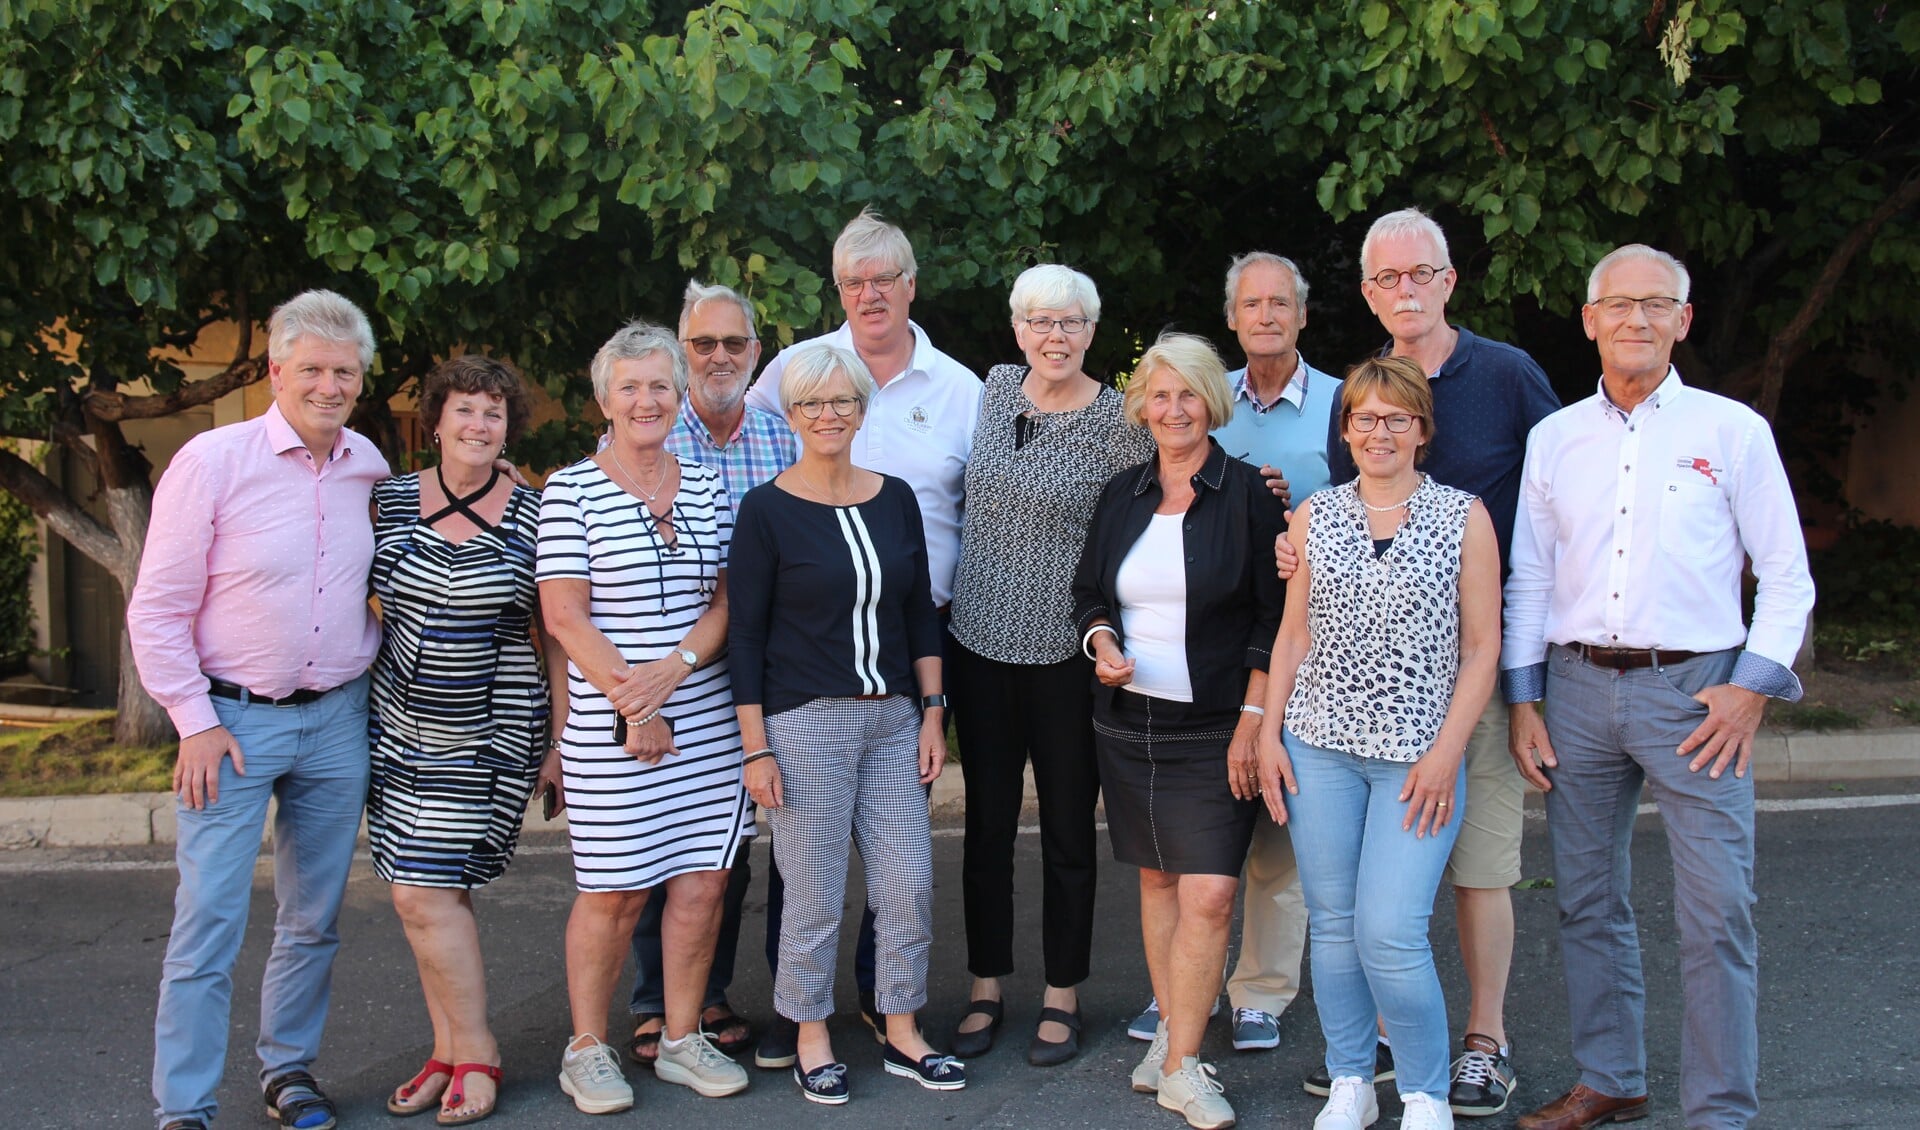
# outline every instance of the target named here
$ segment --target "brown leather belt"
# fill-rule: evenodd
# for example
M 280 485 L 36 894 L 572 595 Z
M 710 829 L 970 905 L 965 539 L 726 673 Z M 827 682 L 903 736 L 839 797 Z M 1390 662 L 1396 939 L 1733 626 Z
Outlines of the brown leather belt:
M 878 701 L 896 697 L 896 694 L 866 694 L 862 695 L 848 696 L 855 701 Z
M 1567 646 L 1593 665 L 1618 670 L 1635 669 L 1681 663 L 1697 657 L 1704 653 L 1674 649 L 1642 649 L 1607 647 L 1576 643 Z

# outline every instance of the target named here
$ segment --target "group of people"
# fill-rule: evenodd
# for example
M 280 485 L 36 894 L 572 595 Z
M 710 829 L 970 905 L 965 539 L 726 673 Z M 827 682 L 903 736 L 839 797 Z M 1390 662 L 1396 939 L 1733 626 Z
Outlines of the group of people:
M 224 1058 L 232 980 L 268 798 L 275 798 L 276 935 L 262 990 L 261 1087 L 281 1126 L 326 1130 L 337 1118 L 315 1078 L 340 906 L 364 802 L 372 854 L 417 958 L 433 1052 L 387 1107 L 458 1126 L 492 1114 L 502 1085 L 471 892 L 504 872 L 530 802 L 567 812 L 577 890 L 564 942 L 571 1027 L 558 1082 L 582 1112 L 611 1114 L 635 1103 L 606 1024 L 630 952 L 630 1058 L 709 1098 L 747 1088 L 745 1060 L 790 1074 L 808 1101 L 846 1103 L 849 1075 L 827 1032 L 851 847 L 866 871 L 855 980 L 886 1071 L 933 1090 L 957 1090 L 1000 1035 L 1015 958 L 1014 846 L 1030 766 L 1040 808 L 1042 994 L 1027 1057 L 1043 1068 L 1075 1058 L 1084 1026 L 1077 991 L 1092 969 L 1100 802 L 1116 859 L 1136 866 L 1151 1005 L 1127 1030 L 1149 1044 L 1129 1083 L 1201 1130 L 1236 1120 L 1201 1038 L 1225 981 L 1235 1048 L 1273 1048 L 1308 945 L 1326 1056 L 1302 1085 L 1326 1099 L 1315 1130 L 1361 1130 L 1379 1118 L 1376 1084 L 1393 1081 L 1409 1129 L 1504 1111 L 1517 1081 L 1504 1016 L 1525 784 L 1546 790 L 1578 1082 L 1519 1123 L 1530 1130 L 1573 1130 L 1647 1114 L 1641 975 L 1626 856 L 1643 785 L 1659 800 L 1674 855 L 1686 1004 L 1681 1101 L 1688 1127 L 1745 1127 L 1758 1108 L 1751 745 L 1765 697 L 1798 697 L 1791 666 L 1813 598 L 1793 502 L 1766 422 L 1740 404 L 1683 385 L 1670 360 L 1691 319 L 1686 269 L 1664 252 L 1629 244 L 1595 266 L 1582 316 L 1603 369 L 1595 396 L 1563 409 L 1528 355 L 1446 320 L 1456 275 L 1441 228 L 1410 208 L 1378 219 L 1361 247 L 1361 291 L 1391 340 L 1339 380 L 1304 360 L 1308 282 L 1291 259 L 1255 251 L 1230 265 L 1224 312 L 1248 362 L 1232 372 L 1203 337 L 1163 333 L 1118 391 L 1084 370 L 1102 310 L 1093 280 L 1058 264 L 1023 272 L 1008 302 L 1020 363 L 973 375 L 911 320 L 918 265 L 901 229 L 864 210 L 838 236 L 831 265 L 846 324 L 781 352 L 761 374 L 752 302 L 728 288 L 689 283 L 676 331 L 637 321 L 610 337 L 589 367 L 606 430 L 597 451 L 530 490 L 505 455 L 527 424 L 528 399 L 512 366 L 477 354 L 448 359 L 422 381 L 419 413 L 439 458 L 429 470 L 393 478 L 377 449 L 344 426 L 375 348 L 366 317 L 338 294 L 306 292 L 273 313 L 270 410 L 190 440 L 163 475 L 128 628 L 143 682 L 179 727 L 179 890 L 156 1023 L 154 1087 L 161 1130 L 206 1130 Z M 944 769 L 949 711 L 965 758 L 964 914 L 970 998 L 940 1052 L 920 1025 L 933 933 L 928 788 Z M 760 1033 L 729 1002 L 757 810 L 771 830 L 766 947 L 776 1014 Z M 1457 1057 L 1427 934 L 1441 879 L 1452 886 L 1470 1000 Z M 1759 582 L 1750 629 L 1742 617 L 1740 572 L 1749 557 Z M 1245 878 L 1240 959 L 1227 977 L 1231 924 Z

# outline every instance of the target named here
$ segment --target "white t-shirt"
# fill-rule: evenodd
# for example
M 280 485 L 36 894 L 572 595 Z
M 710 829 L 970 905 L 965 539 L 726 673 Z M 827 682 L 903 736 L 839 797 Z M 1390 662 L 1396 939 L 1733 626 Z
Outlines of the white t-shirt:
M 898 477 L 909 483 L 919 504 L 926 537 L 932 598 L 937 607 L 951 602 L 953 579 L 960 552 L 965 469 L 985 387 L 972 371 L 933 346 L 924 330 L 909 321 L 916 345 L 908 368 L 880 388 L 852 445 L 852 461 L 863 468 Z M 748 392 L 747 403 L 786 418 L 780 392 L 781 378 L 791 352 L 821 341 L 852 350 L 852 331 L 844 324 L 835 332 L 790 346 L 770 362 Z
M 1186 653 L 1187 592 L 1182 521 L 1184 514 L 1154 514 L 1149 525 L 1122 560 L 1115 581 L 1126 656 L 1135 662 L 1133 677 L 1128 689 L 1141 695 L 1178 702 L 1194 701 Z

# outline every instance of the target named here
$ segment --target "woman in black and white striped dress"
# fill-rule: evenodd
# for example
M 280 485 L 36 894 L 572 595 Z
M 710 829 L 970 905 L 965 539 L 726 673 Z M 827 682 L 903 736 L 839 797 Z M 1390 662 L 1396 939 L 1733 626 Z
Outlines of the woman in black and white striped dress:
M 699 1030 L 699 1012 L 716 941 L 728 871 L 742 839 L 753 833 L 753 812 L 742 785 L 740 741 L 722 649 L 728 624 L 724 565 L 733 525 L 732 506 L 715 471 L 676 459 L 663 447 L 685 394 L 689 366 L 677 340 L 663 328 L 637 322 L 621 330 L 595 355 L 591 371 L 597 400 L 611 427 L 611 440 L 599 454 L 557 472 L 547 481 L 541 509 L 538 576 L 547 625 L 568 653 L 568 714 L 560 744 L 578 893 L 567 927 L 568 990 L 575 1036 L 563 1057 L 562 1087 L 585 1113 L 608 1113 L 632 1106 L 632 1093 L 604 1036 L 612 994 L 648 891 L 664 883 L 671 892 L 663 924 L 666 1025 L 654 1073 L 710 1097 L 734 1093 L 748 1085 L 744 1070 L 715 1050 Z
M 512 366 L 484 356 L 468 355 L 441 363 L 424 380 L 419 408 L 442 460 L 431 471 L 390 478 L 373 488 L 375 549 L 370 581 L 383 609 L 383 643 L 372 669 L 369 834 L 374 869 L 386 881 L 415 953 L 434 1030 L 434 1052 L 422 1071 L 388 1098 L 391 1112 L 410 1115 L 440 1105 L 444 1120 L 466 1121 L 492 1110 L 500 1054 L 487 1022 L 484 974 L 470 891 L 500 876 L 514 851 L 526 803 L 549 744 L 549 690 L 539 668 L 535 568 L 538 494 L 503 477 L 494 461 L 527 424 L 528 399 Z

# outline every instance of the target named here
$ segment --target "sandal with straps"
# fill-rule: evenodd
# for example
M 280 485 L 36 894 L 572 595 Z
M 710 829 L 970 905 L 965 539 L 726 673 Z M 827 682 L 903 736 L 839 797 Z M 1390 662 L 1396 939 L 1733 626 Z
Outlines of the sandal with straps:
M 635 1030 L 628 1047 L 629 1056 L 635 1063 L 645 1067 L 652 1067 L 657 1061 L 659 1054 L 659 1044 L 664 1032 L 664 1015 L 657 1013 L 641 1013 L 633 1015 Z M 658 1021 L 662 1026 L 649 1031 L 641 1031 L 641 1027 Z
M 430 1057 L 417 1075 L 388 1098 L 386 1107 L 390 1114 L 401 1117 L 408 1117 L 426 1112 L 438 1106 L 440 1097 L 445 1091 L 447 1083 L 438 1091 L 419 1105 L 406 1105 L 400 1100 L 418 1097 L 431 1079 L 436 1074 L 449 1075 L 448 1085 L 455 1065 Z
M 497 1108 L 499 1087 L 503 1078 L 502 1068 L 497 1065 L 474 1062 L 456 1064 L 452 1069 L 452 1080 L 442 1102 L 440 1113 L 436 1117 L 436 1124 L 443 1126 L 460 1126 L 480 1121 L 492 1115 Z M 485 1107 L 470 1114 L 453 1117 L 448 1116 L 448 1109 L 457 1109 L 465 1103 L 464 1084 L 466 1076 L 476 1073 L 488 1077 L 494 1082 L 496 1089 L 495 1099 Z
M 338 1125 L 336 1107 L 319 1089 L 317 1082 L 311 1074 L 302 1070 L 291 1070 L 267 1082 L 264 1093 L 268 1117 L 275 1119 L 285 1130 L 331 1130 Z

